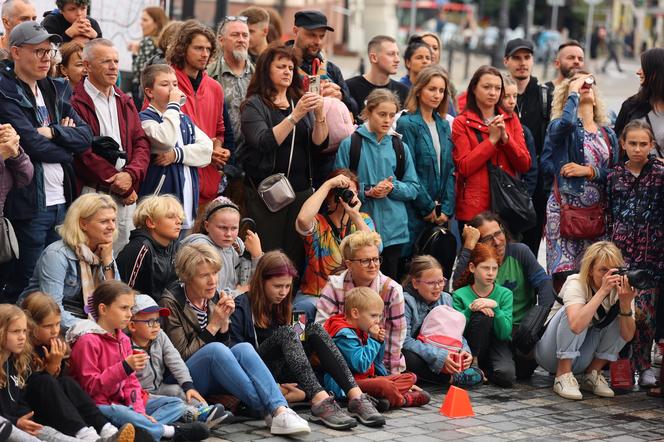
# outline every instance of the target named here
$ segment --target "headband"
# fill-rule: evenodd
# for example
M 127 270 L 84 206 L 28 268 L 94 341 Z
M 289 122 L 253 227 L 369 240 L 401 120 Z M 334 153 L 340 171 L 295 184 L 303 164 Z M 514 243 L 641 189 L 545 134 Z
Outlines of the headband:
M 205 216 L 205 221 L 208 221 L 209 219 L 215 212 L 224 208 L 232 208 L 238 212 L 239 213 L 240 211 L 237 205 L 233 204 L 229 204 L 225 203 L 227 204 L 222 204 L 211 209 L 209 213 Z

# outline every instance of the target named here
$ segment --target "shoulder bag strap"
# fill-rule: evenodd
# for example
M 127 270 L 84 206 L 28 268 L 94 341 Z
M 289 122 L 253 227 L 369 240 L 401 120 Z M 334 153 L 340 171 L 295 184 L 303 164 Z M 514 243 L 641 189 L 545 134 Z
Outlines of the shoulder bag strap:
M 286 177 L 289 178 L 292 160 L 294 147 L 296 130 L 296 125 L 294 125 L 292 135 L 291 145 L 290 147 L 289 160 L 287 172 Z M 295 109 L 295 106 L 293 102 L 291 98 L 291 109 Z M 275 162 L 276 160 L 276 155 L 275 157 Z
M 483 138 L 482 134 L 480 130 L 476 128 L 473 128 L 473 132 L 474 131 L 479 144 L 480 144 L 484 141 Z M 491 159 L 490 158 L 487 162 L 487 167 L 489 167 L 492 165 Z M 489 168 L 489 172 L 491 169 Z

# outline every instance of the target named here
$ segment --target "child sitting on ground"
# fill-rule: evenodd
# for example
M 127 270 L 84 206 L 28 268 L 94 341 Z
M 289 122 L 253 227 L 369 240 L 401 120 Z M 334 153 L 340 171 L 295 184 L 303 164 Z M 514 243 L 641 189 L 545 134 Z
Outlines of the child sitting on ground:
M 430 396 L 416 386 L 417 377 L 414 373 L 389 374 L 383 363 L 385 330 L 380 327 L 380 320 L 385 305 L 379 294 L 367 287 L 356 287 L 347 293 L 345 299 L 345 312 L 331 316 L 325 321 L 324 328 L 330 335 L 344 357 L 360 389 L 375 398 L 384 398 L 388 400 L 391 408 L 410 406 L 422 406 L 429 402 Z M 326 374 L 324 379 L 326 389 L 333 392 L 336 398 L 344 395 L 332 377 Z
M 192 378 L 186 365 L 166 334 L 161 330 L 160 317 L 170 316 L 170 309 L 159 307 L 152 297 L 142 294 L 135 296 L 135 304 L 132 310 L 132 317 L 128 326 L 134 351 L 143 351 L 149 356 L 151 369 L 144 369 L 136 372 L 142 387 L 152 398 L 163 396 L 177 397 L 186 402 L 185 419 L 204 422 L 209 428 L 213 428 L 232 415 L 221 405 L 208 405 L 198 391 L 194 389 Z M 178 384 L 171 384 L 164 382 L 167 369 L 176 380 Z
M 174 263 L 178 245 L 177 240 L 180 234 L 185 216 L 182 205 L 173 195 L 150 196 L 141 199 L 133 215 L 133 222 L 136 229 L 131 232 L 129 242 L 119 253 L 116 259 L 117 266 L 122 280 L 127 282 L 129 286 L 138 292 L 147 294 L 156 300 L 160 299 L 166 287 L 177 280 Z

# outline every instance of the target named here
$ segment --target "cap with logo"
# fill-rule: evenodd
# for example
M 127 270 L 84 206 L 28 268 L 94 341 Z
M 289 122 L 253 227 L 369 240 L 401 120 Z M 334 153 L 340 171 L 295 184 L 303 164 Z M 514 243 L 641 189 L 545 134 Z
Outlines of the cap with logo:
M 323 28 L 329 31 L 334 32 L 334 28 L 330 27 L 327 22 L 327 19 L 325 15 L 319 11 L 313 10 L 304 10 L 302 11 L 298 11 L 295 15 L 294 25 L 297 27 L 301 27 L 310 30 Z
M 58 35 L 49 33 L 43 26 L 36 22 L 32 21 L 28 21 L 19 24 L 10 32 L 9 41 L 10 48 L 14 46 L 19 47 L 25 45 L 36 45 L 48 40 L 52 43 L 58 44 L 62 43 L 62 38 Z
M 142 313 L 154 313 L 158 312 L 160 317 L 165 317 L 170 316 L 170 309 L 158 306 L 154 299 L 147 295 L 143 294 L 135 295 L 135 304 L 131 310 L 132 315 L 136 315 Z
M 505 52 L 504 57 L 508 58 L 515 54 L 518 50 L 526 50 L 530 52 L 530 53 L 534 53 L 534 46 L 532 42 L 526 39 L 516 38 L 508 41 L 505 48 Z

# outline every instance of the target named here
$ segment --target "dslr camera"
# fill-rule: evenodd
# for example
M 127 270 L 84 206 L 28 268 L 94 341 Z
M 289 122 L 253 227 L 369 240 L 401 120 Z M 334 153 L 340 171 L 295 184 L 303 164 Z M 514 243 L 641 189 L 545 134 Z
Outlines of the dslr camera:
M 335 200 L 337 203 L 340 199 L 353 208 L 358 202 L 353 200 L 355 196 L 355 192 L 347 188 L 335 188 L 334 191 Z
M 641 290 L 649 289 L 654 287 L 652 284 L 650 273 L 646 270 L 640 269 L 631 270 L 626 267 L 619 267 L 614 274 L 622 276 L 626 276 L 630 285 L 635 288 Z

